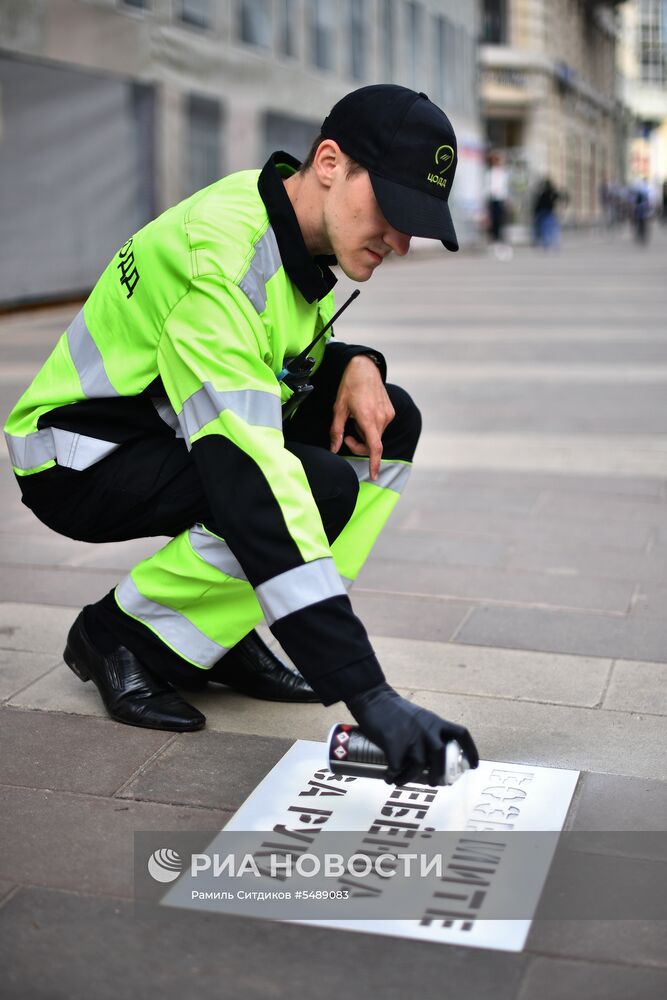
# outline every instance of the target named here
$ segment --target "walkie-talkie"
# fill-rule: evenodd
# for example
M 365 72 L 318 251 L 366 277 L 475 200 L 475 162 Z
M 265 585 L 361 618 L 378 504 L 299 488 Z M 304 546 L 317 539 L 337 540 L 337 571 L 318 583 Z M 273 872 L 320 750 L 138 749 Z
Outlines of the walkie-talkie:
M 309 353 L 332 326 L 356 297 L 360 294 L 360 290 L 356 289 L 347 300 L 322 329 L 311 343 L 297 356 L 287 362 L 285 366 L 277 376 L 278 382 L 284 382 L 292 391 L 292 396 L 283 404 L 282 411 L 283 422 L 291 417 L 301 403 L 313 391 L 314 386 L 308 381 L 313 372 L 315 360 Z

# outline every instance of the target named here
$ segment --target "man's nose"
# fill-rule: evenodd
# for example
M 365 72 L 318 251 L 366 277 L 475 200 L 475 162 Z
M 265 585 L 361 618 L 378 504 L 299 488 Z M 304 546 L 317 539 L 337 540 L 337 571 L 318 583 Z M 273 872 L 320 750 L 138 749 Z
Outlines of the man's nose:
M 395 229 L 391 226 L 387 231 L 384 237 L 384 241 L 391 249 L 395 253 L 400 256 L 405 256 L 409 250 L 412 237 Z

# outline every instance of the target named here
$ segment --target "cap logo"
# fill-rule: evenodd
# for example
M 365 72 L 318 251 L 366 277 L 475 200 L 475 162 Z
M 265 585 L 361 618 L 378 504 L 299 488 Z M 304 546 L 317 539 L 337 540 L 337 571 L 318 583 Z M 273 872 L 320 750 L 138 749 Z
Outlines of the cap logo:
M 448 179 L 442 176 L 451 168 L 455 161 L 455 155 L 453 147 L 449 145 L 442 145 L 436 150 L 435 157 L 436 166 L 441 168 L 438 173 L 429 172 L 426 177 L 429 182 L 442 188 L 446 188 L 448 183 Z
M 448 171 L 454 162 L 454 151 L 452 146 L 448 145 L 442 145 L 437 150 L 435 154 L 435 161 L 436 165 L 441 167 L 439 173 L 441 175 Z

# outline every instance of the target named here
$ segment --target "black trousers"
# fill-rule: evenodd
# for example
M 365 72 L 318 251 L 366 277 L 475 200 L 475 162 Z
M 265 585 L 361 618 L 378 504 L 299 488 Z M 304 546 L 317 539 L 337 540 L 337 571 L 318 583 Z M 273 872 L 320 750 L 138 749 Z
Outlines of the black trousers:
M 503 239 L 503 233 L 505 222 L 505 206 L 504 202 L 496 199 L 489 199 L 490 233 L 493 242 L 501 242 Z
M 33 476 L 19 478 L 24 503 L 50 528 L 70 538 L 91 542 L 111 542 L 151 536 L 175 536 L 199 521 L 224 535 L 215 525 L 196 466 L 183 441 L 167 435 L 147 435 L 123 444 L 106 458 L 82 472 L 57 466 Z M 285 427 L 286 448 L 301 461 L 330 544 L 340 534 L 354 511 L 358 490 L 357 475 L 343 456 L 349 453 L 344 445 L 340 455 L 329 452 L 329 430 L 338 385 L 321 385 L 308 397 Z M 180 658 L 143 625 L 119 610 L 112 592 L 85 610 L 86 625 L 94 641 L 103 648 L 112 648 L 119 643 L 131 649 L 145 665 L 175 683 L 190 687 L 206 681 L 201 671 Z M 411 461 L 419 438 L 422 417 L 408 394 L 398 386 L 386 385 L 396 416 L 383 435 L 383 457 Z

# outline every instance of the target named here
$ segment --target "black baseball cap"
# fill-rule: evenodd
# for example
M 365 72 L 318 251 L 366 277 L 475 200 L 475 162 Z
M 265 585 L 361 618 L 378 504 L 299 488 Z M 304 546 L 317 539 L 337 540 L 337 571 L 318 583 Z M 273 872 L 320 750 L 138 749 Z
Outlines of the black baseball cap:
M 401 86 L 388 84 L 363 87 L 348 94 L 335 105 L 323 123 L 321 131 L 323 138 L 333 139 L 347 155 L 367 169 L 376 199 L 385 217 L 393 227 L 407 234 L 441 240 L 448 250 L 457 251 L 459 247 L 448 204 L 457 163 L 457 145 L 455 133 L 447 116 L 426 95 Z

